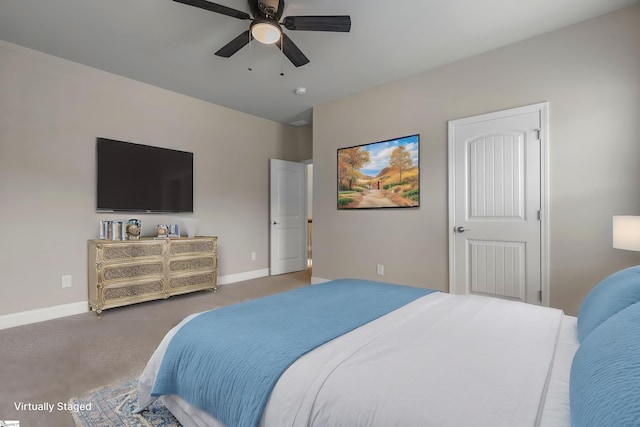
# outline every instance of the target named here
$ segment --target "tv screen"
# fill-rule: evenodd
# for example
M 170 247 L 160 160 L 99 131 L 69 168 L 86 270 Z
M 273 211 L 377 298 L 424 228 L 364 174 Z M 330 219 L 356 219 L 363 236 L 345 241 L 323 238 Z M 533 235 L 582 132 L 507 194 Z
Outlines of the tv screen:
M 171 212 L 193 212 L 193 153 L 102 138 L 97 138 L 96 147 L 97 169 L 97 211 Z

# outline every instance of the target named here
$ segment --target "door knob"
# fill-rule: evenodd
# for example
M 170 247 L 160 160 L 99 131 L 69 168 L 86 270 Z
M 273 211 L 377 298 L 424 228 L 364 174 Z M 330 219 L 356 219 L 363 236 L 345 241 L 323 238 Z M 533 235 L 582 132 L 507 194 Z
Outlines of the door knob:
M 464 231 L 468 231 L 471 229 L 466 229 L 466 228 L 462 226 L 459 226 L 455 228 L 455 231 L 461 233 L 466 232 Z
M 274 220 L 273 223 L 273 225 L 277 225 L 278 224 L 277 221 Z

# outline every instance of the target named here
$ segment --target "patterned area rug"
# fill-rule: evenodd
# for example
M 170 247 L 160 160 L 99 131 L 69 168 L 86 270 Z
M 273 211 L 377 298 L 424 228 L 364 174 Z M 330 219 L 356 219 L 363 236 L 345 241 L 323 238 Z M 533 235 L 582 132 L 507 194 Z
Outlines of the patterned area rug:
M 77 398 L 71 399 L 69 403 L 74 404 L 87 405 L 91 402 L 91 409 L 78 411 L 73 413 L 76 426 L 87 427 L 114 427 L 119 426 L 134 427 L 180 427 L 180 424 L 161 402 L 156 401 L 140 414 L 134 414 L 133 410 L 137 407 L 138 398 L 137 391 L 137 379 L 128 379 L 123 382 L 91 391 Z

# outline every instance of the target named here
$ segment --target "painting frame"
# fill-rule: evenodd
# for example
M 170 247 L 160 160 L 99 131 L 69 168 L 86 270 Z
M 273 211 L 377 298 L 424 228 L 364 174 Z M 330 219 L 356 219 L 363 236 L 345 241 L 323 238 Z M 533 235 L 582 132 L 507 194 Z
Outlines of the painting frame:
M 337 148 L 337 210 L 396 209 L 420 208 L 420 134 L 412 134 L 406 136 L 347 147 Z

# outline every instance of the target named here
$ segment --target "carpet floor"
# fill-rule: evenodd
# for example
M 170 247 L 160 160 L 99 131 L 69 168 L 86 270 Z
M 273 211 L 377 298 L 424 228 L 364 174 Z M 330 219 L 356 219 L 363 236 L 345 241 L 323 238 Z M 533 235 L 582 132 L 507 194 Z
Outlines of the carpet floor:
M 100 318 L 91 312 L 38 323 L 0 330 L 0 420 L 19 420 L 22 426 L 68 427 L 74 425 L 73 410 L 65 406 L 71 399 L 97 388 L 139 376 L 151 355 L 166 332 L 190 314 L 308 285 L 312 274 L 308 271 L 261 278 L 220 286 L 217 292 L 205 291 L 103 311 Z

